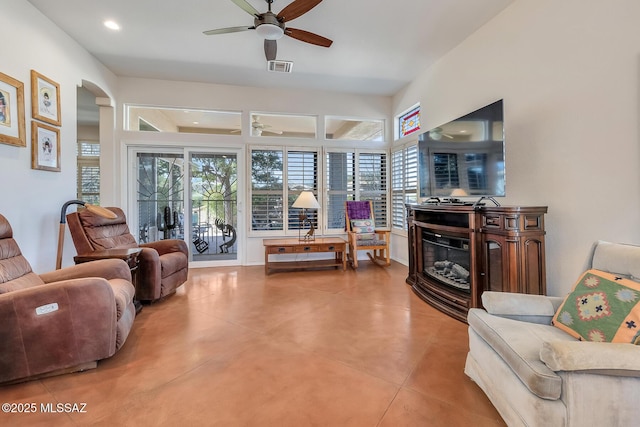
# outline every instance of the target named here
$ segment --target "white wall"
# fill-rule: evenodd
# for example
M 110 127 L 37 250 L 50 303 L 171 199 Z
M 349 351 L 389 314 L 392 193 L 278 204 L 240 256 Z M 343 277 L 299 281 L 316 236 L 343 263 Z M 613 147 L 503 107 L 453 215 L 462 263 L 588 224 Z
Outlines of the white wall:
M 36 272 L 46 272 L 54 269 L 61 206 L 67 201 L 76 197 L 76 109 L 77 87 L 81 85 L 83 80 L 91 81 L 108 93 L 112 93 L 115 86 L 115 76 L 99 63 L 75 42 L 43 16 L 25 0 L 1 0 L 3 42 L 0 57 L 0 71 L 24 83 L 27 148 L 0 144 L 0 164 L 1 200 L 0 211 L 11 223 L 18 244 Z M 61 172 L 31 170 L 31 102 L 30 74 L 31 68 L 60 84 L 62 126 L 60 130 L 61 152 Z M 67 233 L 64 265 L 72 264 L 75 251 Z
M 81 141 L 99 141 L 99 126 L 77 126 L 77 139 Z
M 499 200 L 502 204 L 545 205 L 550 208 L 546 217 L 548 294 L 556 295 L 566 294 L 584 268 L 591 244 L 598 239 L 640 244 L 640 239 L 639 118 L 640 1 L 634 0 L 595 1 L 573 0 L 519 0 L 461 44 L 394 97 L 394 114 L 419 101 L 425 130 L 451 120 L 499 98 L 505 101 L 507 197 Z

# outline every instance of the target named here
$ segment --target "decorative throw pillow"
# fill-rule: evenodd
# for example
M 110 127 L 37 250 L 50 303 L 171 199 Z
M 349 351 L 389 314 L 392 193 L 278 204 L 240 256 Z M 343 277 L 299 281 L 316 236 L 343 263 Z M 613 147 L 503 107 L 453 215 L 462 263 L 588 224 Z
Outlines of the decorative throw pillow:
M 356 240 L 371 240 L 375 239 L 375 229 L 374 225 L 373 220 L 367 219 L 362 219 L 360 220 L 351 220 L 351 229 L 356 235 Z
M 553 317 L 553 325 L 578 339 L 588 341 L 630 343 L 639 344 L 640 330 L 640 283 L 613 274 L 591 269 L 584 273 L 576 283 L 573 290 L 566 298 Z
M 351 230 L 356 233 L 373 233 L 375 230 L 373 220 L 369 219 L 362 219 L 358 220 L 351 220 Z
M 374 233 L 357 233 L 356 236 L 356 240 L 373 240 L 376 238 L 376 234 Z

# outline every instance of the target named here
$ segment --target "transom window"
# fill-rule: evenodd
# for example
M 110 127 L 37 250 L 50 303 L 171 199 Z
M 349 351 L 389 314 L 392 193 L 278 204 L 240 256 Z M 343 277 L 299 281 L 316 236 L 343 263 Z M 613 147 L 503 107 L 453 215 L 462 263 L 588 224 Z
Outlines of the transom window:
M 408 111 L 398 116 L 398 121 L 399 137 L 402 138 L 412 134 L 420 130 L 420 105 L 417 105 Z
M 241 135 L 241 113 L 236 111 L 222 111 L 195 109 L 176 108 L 126 105 L 125 130 L 136 131 L 212 134 Z
M 251 136 L 258 137 L 275 137 L 304 139 L 311 138 L 316 138 L 317 116 L 309 116 L 285 114 L 251 112 Z
M 360 141 L 384 141 L 384 120 L 357 119 L 327 116 L 325 120 L 326 129 L 325 130 L 325 138 L 328 139 Z

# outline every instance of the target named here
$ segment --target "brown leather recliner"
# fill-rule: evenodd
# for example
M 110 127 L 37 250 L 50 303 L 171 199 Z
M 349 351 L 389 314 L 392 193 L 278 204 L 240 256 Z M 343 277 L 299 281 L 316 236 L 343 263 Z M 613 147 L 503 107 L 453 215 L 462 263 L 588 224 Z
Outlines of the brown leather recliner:
M 139 263 L 136 279 L 136 300 L 150 302 L 173 294 L 179 286 L 187 280 L 188 272 L 188 247 L 184 241 L 175 239 L 162 240 L 138 245 L 127 224 L 125 214 L 119 207 L 107 207 L 116 214 L 116 219 L 108 219 L 92 213 L 86 209 L 71 213 L 66 216 L 71 235 L 78 254 L 88 254 L 95 251 L 117 248 L 134 248 L 139 247 L 143 249 L 138 257 Z
M 123 345 L 129 334 L 135 318 L 133 299 L 135 290 L 131 282 L 131 274 L 127 263 L 119 259 L 100 260 L 70 267 L 39 275 L 33 272 L 29 262 L 25 259 L 13 237 L 12 229 L 6 218 L 0 214 L 0 383 L 17 382 L 40 377 L 95 368 L 98 360 L 110 357 Z

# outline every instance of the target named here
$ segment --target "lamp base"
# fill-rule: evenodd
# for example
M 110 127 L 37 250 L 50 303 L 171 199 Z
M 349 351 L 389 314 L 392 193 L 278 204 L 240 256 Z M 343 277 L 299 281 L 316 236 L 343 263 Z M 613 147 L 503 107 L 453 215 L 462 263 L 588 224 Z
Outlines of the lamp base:
M 307 231 L 299 229 L 299 241 L 302 242 L 311 242 L 315 241 L 315 234 L 308 234 L 312 232 L 311 230 Z
M 301 224 L 302 225 L 299 229 L 299 241 L 304 242 L 308 242 L 315 241 L 315 231 L 312 220 L 311 222 L 307 216 L 308 215 L 304 214 L 300 216 Z M 309 225 L 309 229 L 305 232 L 306 231 L 302 228 L 307 221 Z

